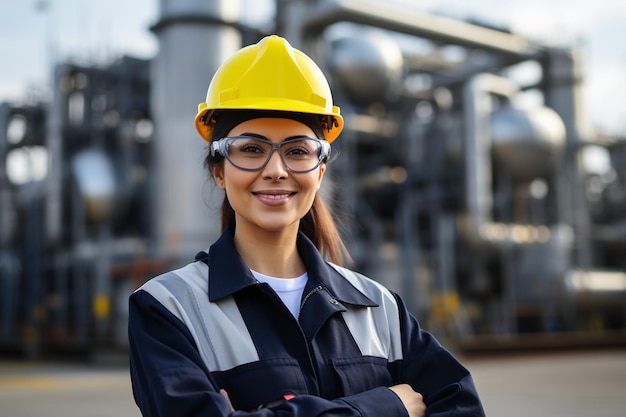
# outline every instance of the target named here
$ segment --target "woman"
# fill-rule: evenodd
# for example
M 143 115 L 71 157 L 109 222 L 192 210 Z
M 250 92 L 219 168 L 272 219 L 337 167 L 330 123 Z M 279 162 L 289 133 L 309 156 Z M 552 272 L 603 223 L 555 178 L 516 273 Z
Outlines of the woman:
M 342 130 L 343 122 L 322 72 L 308 57 L 277 36 L 271 36 L 239 51 L 216 72 L 195 121 L 198 131 L 210 144 L 205 164 L 218 187 L 225 191 L 222 213 L 223 235 L 205 252 L 201 252 L 191 264 L 148 281 L 130 297 L 129 335 L 131 375 L 135 400 L 145 417 L 223 416 L 247 413 L 260 416 L 353 416 L 357 417 L 404 416 L 484 416 L 470 373 L 428 333 L 422 331 L 399 297 L 375 282 L 340 265 L 347 254 L 328 210 L 318 195 L 332 144 Z

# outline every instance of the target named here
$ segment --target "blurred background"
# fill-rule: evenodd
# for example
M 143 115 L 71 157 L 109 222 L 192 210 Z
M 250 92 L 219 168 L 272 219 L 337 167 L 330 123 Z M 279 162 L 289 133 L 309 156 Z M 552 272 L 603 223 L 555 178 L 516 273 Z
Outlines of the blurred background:
M 326 74 L 346 122 L 324 193 L 342 216 L 347 244 L 358 270 L 401 293 L 423 325 L 469 362 L 495 416 L 516 403 L 520 412 L 551 415 L 623 415 L 626 374 L 626 48 L 626 3 L 598 0 L 591 9 L 581 1 L 463 1 L 289 0 L 158 0 L 119 1 L 42 0 L 0 3 L 0 361 L 0 386 L 9 393 L 0 403 L 13 415 L 35 415 L 28 392 L 97 387 L 100 401 L 113 402 L 98 383 L 82 385 L 84 377 L 119 388 L 130 408 L 117 415 L 135 415 L 125 371 L 127 297 L 148 278 L 187 263 L 219 235 L 220 190 L 213 188 L 201 166 L 206 147 L 195 131 L 193 119 L 214 71 L 237 49 L 276 32 L 315 59 Z M 528 402 L 548 385 L 563 389 L 538 403 Z M 605 408 L 585 409 L 602 398 Z M 503 379 L 523 386 L 502 386 Z

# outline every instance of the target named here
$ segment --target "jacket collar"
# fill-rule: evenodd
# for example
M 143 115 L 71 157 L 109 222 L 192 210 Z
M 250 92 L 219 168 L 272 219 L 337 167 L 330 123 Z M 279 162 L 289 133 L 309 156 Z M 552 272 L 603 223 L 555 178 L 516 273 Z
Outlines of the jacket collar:
M 207 261 L 210 277 L 208 285 L 208 292 L 210 301 L 215 301 L 231 295 L 245 288 L 256 284 L 255 278 L 236 250 L 234 243 L 234 232 L 231 228 L 227 228 L 216 242 L 210 247 Z M 334 298 L 344 303 L 362 306 L 377 306 L 377 304 L 352 285 L 338 272 L 324 261 L 316 247 L 303 233 L 299 232 L 297 239 L 297 247 L 305 265 L 310 279 L 315 279 L 332 294 Z

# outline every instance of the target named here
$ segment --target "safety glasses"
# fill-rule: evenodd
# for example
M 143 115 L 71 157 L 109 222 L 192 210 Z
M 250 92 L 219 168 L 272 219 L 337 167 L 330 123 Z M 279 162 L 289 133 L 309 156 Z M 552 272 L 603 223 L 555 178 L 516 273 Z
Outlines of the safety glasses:
M 257 171 L 262 169 L 266 166 L 275 150 L 278 152 L 286 168 L 292 173 L 306 173 L 315 169 L 330 156 L 331 147 L 328 142 L 316 138 L 302 137 L 291 138 L 282 142 L 274 142 L 259 138 L 247 136 L 236 136 L 223 138 L 212 142 L 210 148 L 211 157 L 218 153 L 226 158 L 231 164 L 240 169 L 248 171 Z

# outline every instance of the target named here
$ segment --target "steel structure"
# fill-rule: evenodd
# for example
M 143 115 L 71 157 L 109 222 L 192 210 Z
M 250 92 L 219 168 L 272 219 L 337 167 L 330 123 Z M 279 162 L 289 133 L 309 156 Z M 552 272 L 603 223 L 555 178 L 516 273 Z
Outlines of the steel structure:
M 126 57 L 104 68 L 67 64 L 58 65 L 55 70 L 53 101 L 25 106 L 2 105 L 2 133 L 0 155 L 4 161 L 0 185 L 2 192 L 2 235 L 0 276 L 2 305 L 0 347 L 38 355 L 44 350 L 87 350 L 97 346 L 110 346 L 125 340 L 124 304 L 119 302 L 130 290 L 131 282 L 117 278 L 143 274 L 136 268 L 160 269 L 147 261 L 153 245 L 149 174 L 154 169 L 149 149 L 153 130 L 150 111 L 149 61 Z
M 284 25 L 286 33 L 323 62 L 334 83 L 347 123 L 342 157 L 334 164 L 337 182 L 348 183 L 336 197 L 354 216 L 353 232 L 357 232 L 353 250 L 363 270 L 403 292 L 419 316 L 430 318 L 429 327 L 473 347 L 473 340 L 483 340 L 482 346 L 509 336 L 583 333 L 591 339 L 599 328 L 609 341 L 624 340 L 626 291 L 626 265 L 614 255 L 624 247 L 623 221 L 606 215 L 625 203 L 623 199 L 590 198 L 592 191 L 599 195 L 624 187 L 622 164 L 614 163 L 624 142 L 601 143 L 587 127 L 582 109 L 582 59 L 577 48 L 559 48 L 538 44 L 505 30 L 429 15 L 374 2 L 335 0 L 303 6 L 303 2 L 289 2 Z M 591 174 L 580 161 L 592 146 L 600 145 L 613 161 L 603 167 L 604 174 Z M 537 74 L 532 81 L 516 81 L 515 70 L 532 67 Z M 534 98 L 532 106 L 518 104 L 529 97 Z M 606 230 L 614 229 L 609 239 Z

